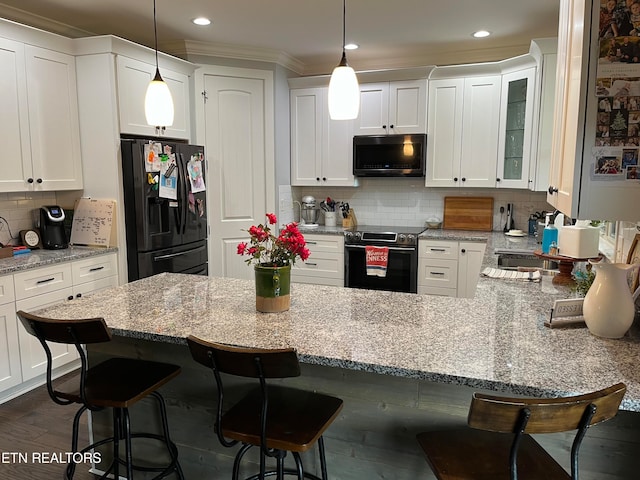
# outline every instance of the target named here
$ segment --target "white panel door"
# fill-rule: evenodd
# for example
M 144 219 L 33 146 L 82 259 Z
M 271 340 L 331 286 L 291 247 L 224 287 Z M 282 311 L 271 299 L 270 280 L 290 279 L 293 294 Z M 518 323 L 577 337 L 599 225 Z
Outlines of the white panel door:
M 428 122 L 426 174 L 426 186 L 436 186 L 453 187 L 459 185 L 462 127 L 464 78 L 456 79 L 433 80 L 429 82 L 429 97 Z
M 65 190 L 82 188 L 82 171 L 75 60 L 73 56 L 27 45 L 25 49 L 26 59 L 30 131 L 33 171 L 35 182 L 33 186 L 34 190 Z
M 0 144 L 4 153 L 0 159 L 0 191 L 23 191 L 29 189 L 27 179 L 33 177 L 32 172 L 29 130 L 25 58 L 23 44 L 2 38 L 0 39 Z
M 321 169 L 323 185 L 338 186 L 354 186 L 353 163 L 353 120 L 331 120 L 328 110 L 328 102 L 327 89 L 323 98 L 322 103 L 325 114 L 324 114 Z
M 271 72 L 254 70 L 217 68 L 217 71 L 228 72 L 228 75 L 204 74 L 202 81 L 207 100 L 204 106 L 204 141 L 208 159 L 209 169 L 207 186 L 210 224 L 209 249 L 209 268 L 210 275 L 252 279 L 253 269 L 247 267 L 236 251 L 237 243 L 248 240 L 246 231 L 250 226 L 265 222 L 265 213 L 274 211 L 275 207 L 273 132 L 273 89 Z
M 354 135 L 383 135 L 388 133 L 389 87 L 389 83 L 380 83 L 378 84 L 366 84 L 360 85 L 360 111 L 358 116 L 355 120 Z
M 15 311 L 15 303 L 12 302 L 4 305 L 0 305 L 0 391 L 6 390 L 22 382 L 20 359 L 20 351 L 18 343 L 18 335 Z
M 147 124 L 144 106 L 144 100 L 148 85 L 155 75 L 156 66 L 123 56 L 117 56 L 117 69 L 120 128 L 121 133 L 156 136 L 160 134 L 172 138 L 190 139 L 189 77 L 183 74 L 162 68 L 160 70 L 161 76 L 169 88 L 174 105 L 174 123 L 161 131 Z
M 291 89 L 290 96 L 291 143 L 291 185 L 298 186 L 314 186 L 320 184 L 322 151 L 323 125 L 323 102 L 326 97 L 326 88 Z
M 422 133 L 426 133 L 426 120 L 427 96 L 426 80 L 391 82 L 389 90 L 389 127 L 388 132 L 392 134 L 401 134 Z
M 46 356 L 43 348 L 37 339 L 28 333 L 21 324 L 19 324 L 18 331 L 20 350 L 20 356 L 23 382 L 29 380 L 45 373 L 47 364 Z M 62 302 L 72 297 L 72 288 L 69 287 L 22 300 L 16 301 L 16 311 L 22 310 L 30 312 Z M 79 358 L 79 355 L 75 346 L 71 345 L 56 343 L 49 343 L 53 359 L 53 369 L 71 362 Z M 17 317 L 13 315 L 18 323 Z
M 460 163 L 460 186 L 467 187 L 495 187 L 498 149 L 501 76 L 499 76 L 465 78 L 465 82 L 463 107 L 464 111 L 462 127 L 462 145 Z

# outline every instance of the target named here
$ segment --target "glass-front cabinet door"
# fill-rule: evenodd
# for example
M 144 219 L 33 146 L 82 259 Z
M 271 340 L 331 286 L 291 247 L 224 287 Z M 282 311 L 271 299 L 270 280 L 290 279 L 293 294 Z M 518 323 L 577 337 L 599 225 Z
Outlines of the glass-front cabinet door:
M 500 132 L 498 150 L 497 187 L 504 188 L 528 188 L 530 181 L 531 144 L 532 140 L 535 82 L 535 66 L 522 70 L 505 74 L 502 78 L 502 91 L 500 121 Z

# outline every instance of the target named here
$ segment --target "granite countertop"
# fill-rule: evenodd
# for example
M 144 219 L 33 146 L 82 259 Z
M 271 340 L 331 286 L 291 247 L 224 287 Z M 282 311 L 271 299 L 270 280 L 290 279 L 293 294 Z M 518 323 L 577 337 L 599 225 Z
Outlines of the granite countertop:
M 548 276 L 539 284 L 503 280 L 479 281 L 475 298 L 468 299 L 301 284 L 291 285 L 291 310 L 278 314 L 256 313 L 253 281 L 164 273 L 41 310 L 39 314 L 55 318 L 82 318 L 102 316 L 117 335 L 154 341 L 185 344 L 184 337 L 191 334 L 213 341 L 245 346 L 269 348 L 295 347 L 302 362 L 360 370 L 525 395 L 565 395 L 589 392 L 621 381 L 627 383 L 628 391 L 621 408 L 640 412 L 640 378 L 637 361 L 640 350 L 640 328 L 635 324 L 623 339 L 612 340 L 595 337 L 584 327 L 548 329 L 544 324 L 554 299 L 565 295 L 555 290 Z
M 69 248 L 57 250 L 38 249 L 33 250 L 29 253 L 17 255 L 9 258 L 0 259 L 0 275 L 10 274 L 25 270 L 78 259 L 115 252 L 119 250 L 115 247 L 98 247 L 76 246 L 70 246 Z

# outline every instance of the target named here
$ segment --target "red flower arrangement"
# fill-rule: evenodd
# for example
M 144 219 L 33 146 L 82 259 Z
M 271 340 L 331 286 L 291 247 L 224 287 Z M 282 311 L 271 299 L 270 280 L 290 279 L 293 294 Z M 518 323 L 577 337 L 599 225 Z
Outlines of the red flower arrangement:
M 272 234 L 270 225 L 275 225 L 277 221 L 276 215 L 272 213 L 266 213 L 267 223 L 249 227 L 248 232 L 251 238 L 250 243 L 244 242 L 239 243 L 237 247 L 237 254 L 250 257 L 244 260 L 248 265 L 257 264 L 265 266 L 280 267 L 288 265 L 293 265 L 298 257 L 304 262 L 309 256 L 309 251 L 306 247 L 306 243 L 295 222 L 286 225 L 280 232 L 278 237 Z

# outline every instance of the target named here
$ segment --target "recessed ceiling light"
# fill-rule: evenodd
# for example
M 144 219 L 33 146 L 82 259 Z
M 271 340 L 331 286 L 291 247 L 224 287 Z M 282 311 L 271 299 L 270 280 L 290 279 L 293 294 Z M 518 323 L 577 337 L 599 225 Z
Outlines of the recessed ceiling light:
M 199 17 L 194 19 L 193 18 L 192 22 L 197 25 L 204 26 L 211 24 L 211 22 L 208 18 L 204 17 Z
M 489 36 L 491 33 L 488 31 L 484 30 L 480 30 L 473 33 L 472 36 L 476 38 L 483 38 Z
M 359 45 L 352 43 L 351 43 L 344 45 L 344 47 L 347 50 L 354 50 L 359 48 Z

